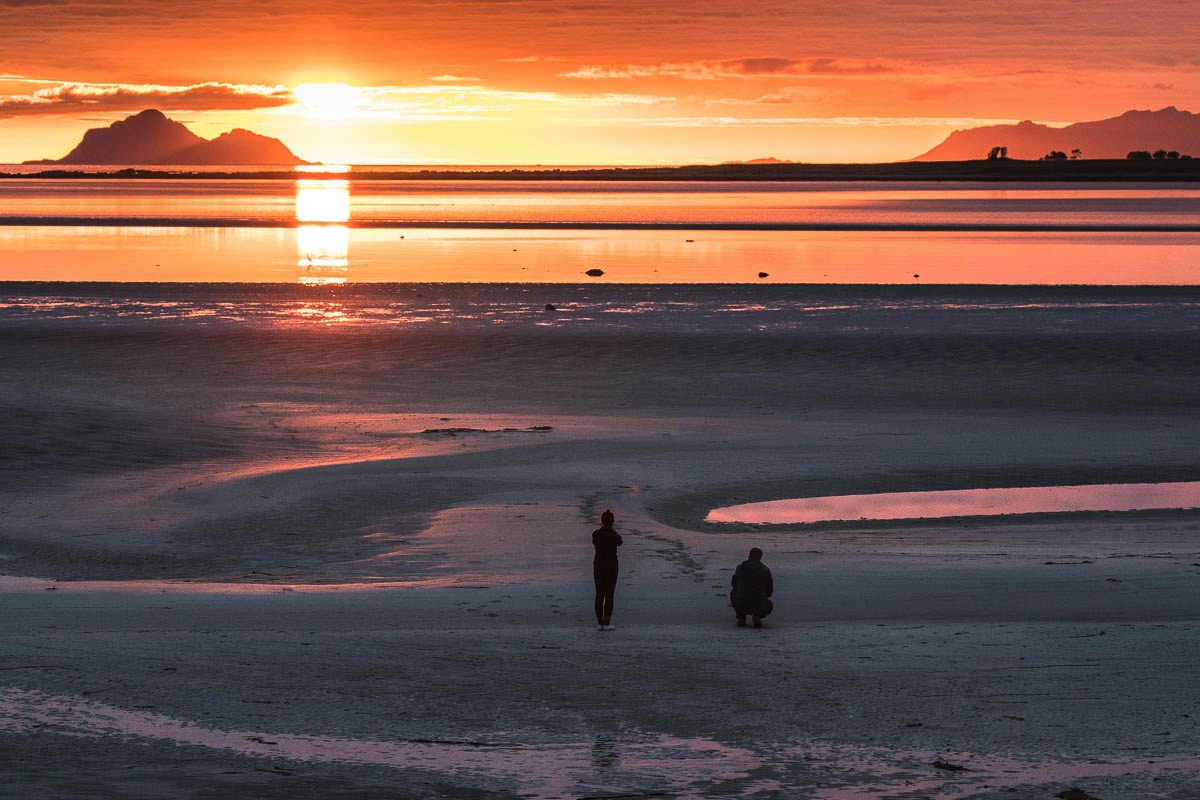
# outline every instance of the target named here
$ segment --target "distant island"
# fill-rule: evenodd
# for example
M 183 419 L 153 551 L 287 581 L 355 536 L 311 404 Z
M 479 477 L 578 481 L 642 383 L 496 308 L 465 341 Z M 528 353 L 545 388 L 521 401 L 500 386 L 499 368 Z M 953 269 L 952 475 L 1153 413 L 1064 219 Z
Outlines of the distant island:
M 1117 117 L 1098 121 L 1076 123 L 1058 129 L 1026 120 L 1014 125 L 986 126 L 955 131 L 937 146 L 913 160 L 918 161 L 962 161 L 1003 155 L 1008 158 L 1025 160 L 1098 159 L 1124 159 L 1136 152 L 1152 159 L 1157 152 L 1162 157 L 1200 156 L 1200 115 L 1168 107 L 1157 111 L 1129 111 Z
M 160 111 L 149 109 L 112 124 L 106 128 L 95 128 L 87 131 L 78 145 L 63 158 L 26 161 L 25 164 L 70 165 L 131 165 L 294 166 L 308 163 L 294 154 L 281 141 L 242 129 L 235 129 L 210 140 L 198 136 L 181 123 L 171 120 Z
M 1200 181 L 1200 134 L 1200 115 L 1170 107 L 1155 111 L 1131 111 L 1112 119 L 1054 128 L 1026 121 L 1016 125 L 987 126 L 954 132 L 938 146 L 913 160 L 881 163 L 828 164 L 785 161 L 772 157 L 735 162 L 673 166 L 596 167 L 440 168 L 375 167 L 350 173 L 355 181 L 389 180 L 638 181 L 986 181 L 990 182 L 1075 181 L 1105 182 Z M 105 128 L 89 130 L 75 149 L 62 159 L 23 162 L 57 167 L 34 173 L 0 173 L 0 177 L 161 179 L 166 178 L 294 179 L 293 166 L 311 164 L 295 156 L 281 141 L 238 129 L 206 141 L 156 110 L 147 110 Z M 69 168 L 76 165 L 114 165 L 122 168 L 104 172 Z M 197 166 L 195 170 L 159 169 L 155 166 Z M 244 167 L 235 171 L 220 171 L 222 165 Z M 308 177 L 320 177 L 319 168 Z
M 807 182 L 1200 182 L 1200 158 L 1171 160 L 1141 159 L 1037 161 L 1005 159 L 946 162 L 905 162 L 846 164 L 804 164 L 800 163 L 695 165 L 671 167 L 581 168 L 481 168 L 477 170 L 401 169 L 374 168 L 370 171 L 333 172 L 305 171 L 306 179 L 334 178 L 359 182 L 384 181 L 469 181 L 474 180 L 544 182 L 569 181 L 607 181 Z M 33 174 L 0 172 L 0 179 L 140 179 L 271 180 L 294 181 L 298 175 L 291 168 L 227 171 L 207 169 L 188 170 L 127 167 L 110 171 L 89 171 L 67 168 L 47 169 Z

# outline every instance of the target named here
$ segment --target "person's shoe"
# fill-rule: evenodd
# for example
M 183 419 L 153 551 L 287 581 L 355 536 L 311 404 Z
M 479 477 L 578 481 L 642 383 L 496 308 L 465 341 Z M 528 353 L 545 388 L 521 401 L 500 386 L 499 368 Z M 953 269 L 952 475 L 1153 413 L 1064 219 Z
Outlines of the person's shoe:
M 745 627 L 746 625 L 746 621 L 744 617 L 740 617 L 742 618 L 738 618 L 736 623 L 738 628 L 739 627 Z
M 753 620 L 753 624 L 754 628 L 758 628 L 759 629 L 764 628 L 761 619 L 756 616 Z
M 607 626 L 603 623 L 599 623 L 598 625 L 598 629 L 599 631 L 603 631 L 607 630 Z
M 602 625 L 602 629 L 606 631 L 613 631 L 615 630 L 615 626 L 611 624 L 607 624 L 603 626 Z

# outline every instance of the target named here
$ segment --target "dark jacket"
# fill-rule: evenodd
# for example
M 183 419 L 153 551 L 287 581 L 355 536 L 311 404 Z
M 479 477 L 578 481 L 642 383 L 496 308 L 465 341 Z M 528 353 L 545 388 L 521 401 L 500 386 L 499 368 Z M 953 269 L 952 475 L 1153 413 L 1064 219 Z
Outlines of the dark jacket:
M 620 534 L 610 527 L 602 527 L 593 531 L 592 540 L 595 550 L 594 565 L 614 566 L 618 565 L 617 548 L 624 544 Z
M 732 578 L 731 602 L 736 609 L 744 609 L 751 613 L 765 605 L 765 601 L 773 595 L 773 580 L 770 570 L 759 560 L 747 559 L 737 567 Z

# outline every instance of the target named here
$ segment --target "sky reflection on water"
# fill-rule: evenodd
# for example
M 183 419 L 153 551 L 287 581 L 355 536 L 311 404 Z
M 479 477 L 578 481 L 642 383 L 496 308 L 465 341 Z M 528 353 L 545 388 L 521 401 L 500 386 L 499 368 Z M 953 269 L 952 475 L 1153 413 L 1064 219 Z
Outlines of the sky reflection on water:
M 408 222 L 501 222 L 526 223 L 596 222 L 638 224 L 878 224 L 898 226 L 935 223 L 945 225 L 1107 225 L 1150 224 L 1195 227 L 1200 216 L 1200 187 L 1190 184 L 1025 184 L 985 183 L 777 182 L 399 181 L 340 181 L 350 189 L 351 216 L 359 221 L 403 227 Z M 57 218 L 123 216 L 289 224 L 294 218 L 294 184 L 278 180 L 232 180 L 6 179 L 0 182 L 0 220 L 9 216 Z
M 226 729 L 143 710 L 130 710 L 79 697 L 58 696 L 12 687 L 0 688 L 0 732 L 22 736 L 35 730 L 69 737 L 120 738 L 194 746 L 290 764 L 341 763 L 423 771 L 458 784 L 494 791 L 499 787 L 533 799 L 621 793 L 625 796 L 667 793 L 680 796 L 755 796 L 762 790 L 800 789 L 815 800 L 840 800 L 868 796 L 908 796 L 916 792 L 946 800 L 969 797 L 989 788 L 1052 784 L 1106 776 L 1159 775 L 1196 771 L 1200 762 L 1194 755 L 1125 756 L 1082 761 L 1058 757 L 1018 757 L 806 741 L 763 742 L 751 750 L 699 737 L 687 738 L 628 731 L 621 735 L 574 741 L 530 741 L 513 732 L 496 732 L 481 740 L 393 739 L 386 741 L 268 731 Z M 941 759 L 972 766 L 960 772 L 943 772 L 930 765 Z
M 712 510 L 705 520 L 714 523 L 791 524 L 833 521 L 919 519 L 971 516 L 1092 511 L 1122 511 L 1193 508 L 1200 507 L 1200 482 L 1177 482 L 1173 483 L 1123 484 L 1004 488 L 872 494 L 788 499 L 723 507 Z
M 529 283 L 710 283 L 1086 285 L 1194 285 L 1200 234 L 1116 233 L 1003 233 L 971 232 L 570 230 L 353 229 L 329 222 L 314 233 L 311 228 L 0 227 L 0 281 L 137 281 L 296 283 L 298 261 L 307 266 L 308 255 L 345 265 L 345 279 L 362 283 L 416 282 Z M 586 276 L 589 269 L 602 269 L 603 276 Z
M 1200 187 L 891 184 L 629 183 L 476 181 L 378 182 L 304 176 L 294 182 L 251 180 L 0 180 L 0 281 L 117 281 L 339 283 L 345 282 L 670 283 L 1195 285 Z M 562 227 L 579 224 L 616 226 L 597 229 Z

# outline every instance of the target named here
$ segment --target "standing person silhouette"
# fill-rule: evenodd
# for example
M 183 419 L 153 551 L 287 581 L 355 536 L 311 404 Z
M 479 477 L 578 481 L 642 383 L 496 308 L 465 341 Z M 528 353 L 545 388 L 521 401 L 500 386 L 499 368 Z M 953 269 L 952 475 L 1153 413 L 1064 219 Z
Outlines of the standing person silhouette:
M 593 570 L 595 586 L 595 614 L 600 631 L 611 631 L 616 629 L 611 623 L 614 604 L 614 595 L 618 577 L 618 564 L 617 549 L 624 543 L 621 535 L 614 530 L 615 516 L 609 508 L 601 514 L 600 521 L 601 527 L 593 532 L 592 541 L 595 552 L 593 564 Z

